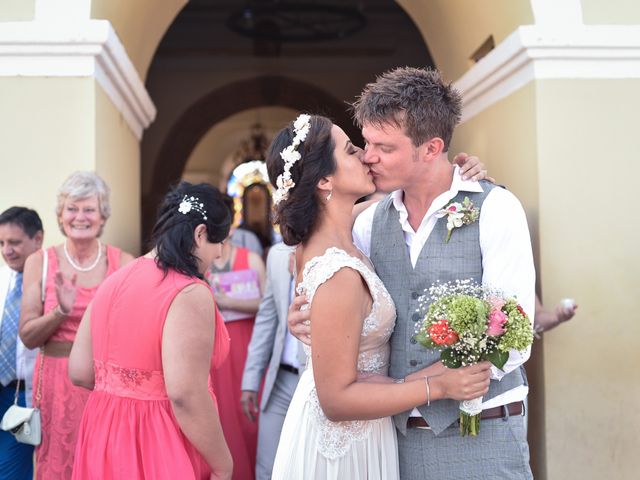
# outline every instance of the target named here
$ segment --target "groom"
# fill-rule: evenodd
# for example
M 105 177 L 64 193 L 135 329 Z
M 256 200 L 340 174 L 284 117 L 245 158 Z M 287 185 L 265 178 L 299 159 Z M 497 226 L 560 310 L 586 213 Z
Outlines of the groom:
M 458 169 L 450 164 L 447 154 L 453 132 L 461 117 L 461 100 L 459 92 L 444 83 L 438 71 L 412 68 L 398 68 L 384 74 L 366 87 L 353 106 L 355 120 L 361 128 L 366 143 L 364 161 L 371 169 L 378 190 L 392 193 L 359 215 L 353 229 L 354 242 L 372 261 L 378 274 L 391 294 L 397 308 L 397 323 L 391 339 L 390 377 L 401 378 L 416 370 L 432 365 L 434 374 L 444 368 L 439 361 L 439 352 L 425 349 L 413 338 L 422 316 L 417 312 L 419 296 L 434 283 L 468 279 L 490 286 L 510 296 L 515 296 L 533 321 L 535 275 L 528 228 L 522 205 L 511 193 L 488 182 L 463 180 Z M 400 472 L 402 480 L 425 479 L 530 479 L 529 454 L 524 425 L 523 406 L 528 390 L 521 366 L 529 357 L 529 350 L 522 354 L 512 351 L 502 371 L 493 366 L 491 386 L 484 399 L 480 434 L 476 437 L 460 437 L 458 421 L 458 401 L 440 400 L 393 417 L 398 430 Z M 439 213 L 452 202 L 462 202 L 466 196 L 480 212 L 479 220 L 454 229 L 448 242 L 447 219 Z M 301 319 L 293 313 L 289 321 L 292 325 Z

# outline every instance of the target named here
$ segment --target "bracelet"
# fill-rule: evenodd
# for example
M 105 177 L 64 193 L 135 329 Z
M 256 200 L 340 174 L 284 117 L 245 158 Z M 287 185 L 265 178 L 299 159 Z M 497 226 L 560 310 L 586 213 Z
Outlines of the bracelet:
M 70 315 L 71 311 L 65 313 L 59 303 L 54 310 L 55 313 L 57 313 L 62 316 L 66 317 Z
M 405 383 L 405 378 L 396 378 L 398 379 L 393 379 L 393 382 L 396 384 L 401 384 Z
M 430 393 L 429 376 L 424 376 L 426 388 L 427 398 L 426 406 L 430 406 Z

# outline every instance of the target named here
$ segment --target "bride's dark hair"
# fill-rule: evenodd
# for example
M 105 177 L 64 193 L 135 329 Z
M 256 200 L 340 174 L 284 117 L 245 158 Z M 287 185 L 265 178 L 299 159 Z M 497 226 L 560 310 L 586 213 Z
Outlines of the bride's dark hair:
M 334 156 L 335 143 L 331 135 L 332 123 L 327 117 L 312 115 L 310 119 L 310 130 L 304 141 L 295 149 L 301 154 L 301 159 L 294 163 L 290 171 L 292 181 L 296 184 L 288 192 L 288 198 L 280 202 L 274 207 L 275 215 L 274 221 L 279 225 L 284 242 L 288 245 L 296 245 L 303 242 L 310 236 L 314 229 L 322 203 L 321 199 L 317 192 L 317 184 L 324 177 L 333 174 L 336 169 L 336 162 Z M 281 157 L 280 152 L 292 144 L 295 135 L 293 121 L 289 125 L 276 134 L 269 148 L 266 161 L 270 181 L 277 189 L 276 180 L 284 171 L 284 161 Z

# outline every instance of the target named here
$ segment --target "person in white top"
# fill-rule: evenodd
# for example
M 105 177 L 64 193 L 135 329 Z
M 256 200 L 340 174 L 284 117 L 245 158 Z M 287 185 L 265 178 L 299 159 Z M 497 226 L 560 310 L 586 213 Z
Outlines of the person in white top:
M 362 131 L 365 142 L 364 163 L 370 168 L 377 190 L 390 193 L 389 211 L 394 211 L 406 245 L 408 259 L 413 269 L 439 218 L 438 212 L 461 192 L 483 196 L 478 225 L 482 283 L 517 298 L 533 323 L 535 275 L 530 238 L 524 210 L 515 196 L 505 189 L 463 178 L 458 168 L 449 162 L 448 149 L 454 129 L 461 117 L 461 96 L 449 85 L 445 84 L 438 71 L 406 67 L 387 72 L 366 87 L 353 106 L 354 116 Z M 483 404 L 482 430 L 479 436 L 470 440 L 459 436 L 455 423 L 445 430 L 433 429 L 415 408 L 404 425 L 397 425 L 402 435 L 398 436 L 401 479 L 434 478 L 460 479 L 469 478 L 532 478 L 523 417 L 523 404 L 528 392 L 526 381 L 513 388 L 498 387 L 499 394 Z M 358 215 L 353 228 L 354 244 L 367 255 L 372 255 L 372 231 L 378 203 Z M 530 356 L 530 349 L 523 353 L 512 351 L 502 371 L 492 366 L 492 383 L 499 382 L 512 371 L 520 376 L 519 368 Z M 290 313 L 289 326 L 299 338 L 309 333 L 303 323 L 305 312 Z M 407 368 L 394 364 L 394 348 L 392 340 L 391 372 Z M 412 360 L 415 370 L 426 366 L 418 360 Z M 415 315 L 401 318 L 397 322 L 413 322 Z M 304 304 L 304 298 L 295 298 L 295 306 Z M 386 230 L 380 230 L 379 235 L 390 235 Z M 407 287 L 406 297 L 413 293 Z M 420 265 L 433 265 L 433 260 Z M 438 361 L 439 368 L 446 370 Z
M 41 248 L 44 234 L 41 219 L 34 210 L 16 206 L 8 209 L 0 214 L 0 248 L 5 265 L 0 268 L 0 365 L 2 380 L 0 384 L 0 419 L 14 402 L 15 394 L 18 389 L 18 406 L 31 406 L 31 388 L 34 365 L 37 350 L 26 349 L 18 336 L 18 324 L 21 295 L 22 274 L 27 257 Z M 17 442 L 10 432 L 0 431 L 0 478 L 21 480 L 33 478 L 33 446 Z

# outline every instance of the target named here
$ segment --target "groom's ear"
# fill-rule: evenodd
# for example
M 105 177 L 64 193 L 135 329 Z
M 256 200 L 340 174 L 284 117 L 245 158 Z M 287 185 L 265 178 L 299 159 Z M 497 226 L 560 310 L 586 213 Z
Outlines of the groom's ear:
M 441 138 L 437 137 L 433 137 L 422 144 L 419 148 L 419 155 L 422 160 L 430 161 L 436 159 L 440 157 L 444 150 L 444 142 Z
M 327 192 L 331 191 L 332 189 L 332 182 L 331 177 L 322 177 L 319 181 L 317 185 L 317 188 L 322 191 Z

